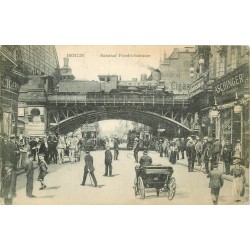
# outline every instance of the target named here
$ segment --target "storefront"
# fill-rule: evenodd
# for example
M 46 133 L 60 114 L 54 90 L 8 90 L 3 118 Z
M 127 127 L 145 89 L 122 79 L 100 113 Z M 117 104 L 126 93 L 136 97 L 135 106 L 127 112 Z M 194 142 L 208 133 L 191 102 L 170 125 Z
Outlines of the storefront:
M 243 64 L 231 72 L 214 82 L 214 96 L 217 102 L 219 114 L 216 123 L 216 131 L 218 135 L 221 139 L 222 145 L 228 139 L 232 144 L 234 148 L 238 139 L 240 140 L 242 145 L 242 156 L 245 160 L 245 164 L 248 165 L 249 153 L 249 86 L 249 64 Z
M 0 98 L 1 106 L 1 121 L 0 132 L 3 134 L 7 134 L 5 135 L 10 136 L 10 134 L 16 134 L 17 126 L 18 100 L 19 88 L 19 84 L 6 77 L 7 78 L 1 78 L 0 81 L 0 92 L 1 100 Z

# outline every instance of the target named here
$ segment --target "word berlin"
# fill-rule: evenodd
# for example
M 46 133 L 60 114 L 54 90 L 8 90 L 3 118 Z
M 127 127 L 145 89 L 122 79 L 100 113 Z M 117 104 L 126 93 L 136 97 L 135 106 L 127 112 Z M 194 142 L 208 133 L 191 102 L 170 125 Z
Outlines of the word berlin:
M 235 76 L 230 78 L 231 79 L 226 79 L 226 80 L 220 83 L 216 83 L 218 84 L 215 86 L 215 93 L 218 94 L 219 94 L 234 87 L 239 85 L 243 83 L 244 85 L 244 77 L 245 77 L 244 73 L 241 73 Z

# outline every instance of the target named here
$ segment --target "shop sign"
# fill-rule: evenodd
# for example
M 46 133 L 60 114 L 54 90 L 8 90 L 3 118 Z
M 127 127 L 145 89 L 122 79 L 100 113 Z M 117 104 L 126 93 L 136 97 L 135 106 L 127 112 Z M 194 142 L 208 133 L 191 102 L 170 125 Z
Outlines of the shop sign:
M 245 88 L 248 88 L 248 81 L 249 81 L 248 77 L 249 77 L 247 65 L 242 65 L 236 69 L 232 72 L 226 75 L 215 82 L 214 87 L 214 95 L 220 99 L 224 99 L 232 97 L 236 97 L 235 96 L 236 91 L 238 91 L 238 95 L 245 92 Z
M 1 88 L 7 90 L 9 90 L 15 93 L 18 93 L 19 91 L 19 84 L 17 82 L 13 81 L 12 80 L 7 78 L 3 78 L 1 81 Z
M 202 78 L 204 77 L 200 78 L 194 82 L 190 84 L 188 88 L 189 96 L 190 97 L 192 97 L 202 92 L 203 92 L 205 84 L 204 83 L 204 78 Z

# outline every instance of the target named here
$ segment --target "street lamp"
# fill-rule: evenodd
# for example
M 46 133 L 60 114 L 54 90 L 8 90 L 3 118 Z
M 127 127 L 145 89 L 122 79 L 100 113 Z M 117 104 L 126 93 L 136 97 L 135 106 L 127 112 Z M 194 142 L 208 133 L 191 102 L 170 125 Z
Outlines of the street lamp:
M 193 78 L 194 76 L 194 67 L 191 66 L 190 69 L 190 77 Z
M 238 98 L 238 94 L 236 91 L 236 99 L 235 97 L 236 100 L 234 104 L 234 113 L 236 114 L 240 114 L 242 111 L 242 105 L 240 105 Z

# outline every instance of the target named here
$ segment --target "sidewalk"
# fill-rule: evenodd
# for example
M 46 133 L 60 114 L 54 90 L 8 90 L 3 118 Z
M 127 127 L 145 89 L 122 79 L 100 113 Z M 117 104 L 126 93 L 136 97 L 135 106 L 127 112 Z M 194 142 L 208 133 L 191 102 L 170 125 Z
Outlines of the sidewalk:
M 249 168 L 245 168 L 244 166 L 246 181 L 246 187 L 249 187 Z M 179 164 L 187 167 L 188 163 L 187 162 L 187 158 L 183 159 L 177 160 L 177 164 Z M 225 172 L 225 170 L 223 166 L 224 166 L 224 164 L 221 160 L 218 165 L 218 169 L 223 173 Z M 227 175 L 223 174 L 223 179 L 230 181 L 232 181 L 233 177 L 231 175 Z M 196 162 L 194 168 L 199 171 L 203 172 L 203 168 L 199 166 L 196 165 Z M 233 165 L 231 165 L 230 170 L 233 168 Z

